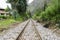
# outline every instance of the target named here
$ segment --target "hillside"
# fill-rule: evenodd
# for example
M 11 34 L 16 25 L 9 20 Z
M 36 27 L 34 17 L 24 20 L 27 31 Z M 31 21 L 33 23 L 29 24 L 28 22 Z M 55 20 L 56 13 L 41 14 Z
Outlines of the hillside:
M 49 1 L 51 0 L 35 0 L 30 4 L 28 6 L 28 11 L 31 11 L 29 12 L 34 13 L 35 10 L 39 8 L 42 9 L 43 9 L 45 1 L 47 3 L 51 2 Z

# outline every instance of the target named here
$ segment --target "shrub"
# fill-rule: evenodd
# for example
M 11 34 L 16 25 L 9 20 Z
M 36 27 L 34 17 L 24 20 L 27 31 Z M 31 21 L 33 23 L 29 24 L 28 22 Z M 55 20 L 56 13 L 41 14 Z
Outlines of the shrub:
M 0 18 L 5 19 L 7 19 L 7 16 L 0 16 Z

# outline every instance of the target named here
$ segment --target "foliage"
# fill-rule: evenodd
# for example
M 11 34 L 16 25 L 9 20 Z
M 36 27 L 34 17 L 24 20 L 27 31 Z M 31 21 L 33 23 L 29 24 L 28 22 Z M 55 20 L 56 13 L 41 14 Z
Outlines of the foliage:
M 39 8 L 34 12 L 35 14 L 31 17 L 34 19 L 40 20 L 40 14 L 43 10 Z
M 26 12 L 26 8 L 27 4 L 26 0 L 19 0 L 17 3 L 16 7 L 19 13 L 23 13 Z
M 15 22 L 17 22 L 13 19 L 8 19 L 6 20 L 0 20 L 0 28 L 8 28 L 10 26 L 7 26 Z
M 6 19 L 10 17 L 8 16 L 6 16 L 2 15 L 1 14 L 0 19 Z
M 56 23 L 57 18 L 56 20 L 56 16 L 59 14 L 60 15 L 58 12 L 58 6 L 57 2 L 59 1 L 56 0 L 52 0 L 52 1 L 45 10 L 43 15 L 43 13 L 40 14 L 42 14 L 41 17 L 45 16 L 43 17 L 48 20 L 45 21 L 49 20 L 47 21 L 51 20 L 54 20 Z
M 47 4 L 47 8 L 45 8 L 45 10 L 40 13 L 38 13 L 39 15 L 35 14 L 35 17 L 34 18 L 36 19 L 36 18 L 43 21 L 47 21 L 47 22 L 49 21 L 54 23 L 59 23 L 60 24 L 60 4 L 59 3 L 60 3 L 60 1 L 59 0 L 51 0 L 51 2 Z M 59 1 L 59 3 L 58 2 Z M 35 17 L 37 17 L 35 18 Z M 38 12 L 38 11 L 37 12 Z
M 44 12 L 47 7 L 47 2 L 48 1 L 44 0 L 44 6 L 43 10 Z
M 30 10 L 28 13 L 30 19 L 32 16 Z
M 27 7 L 26 9 L 27 5 L 27 4 L 26 0 L 9 0 L 6 2 L 11 3 L 12 8 L 11 13 L 14 19 L 17 20 L 25 20 L 27 18 L 26 14 L 27 16 L 26 11 Z
M 8 5 L 7 8 L 4 10 L 7 12 L 11 10 Z
M 8 0 L 9 4 L 10 2 L 12 6 L 12 10 L 13 9 L 17 10 L 19 14 L 25 13 L 26 12 L 26 8 L 27 4 L 26 0 Z

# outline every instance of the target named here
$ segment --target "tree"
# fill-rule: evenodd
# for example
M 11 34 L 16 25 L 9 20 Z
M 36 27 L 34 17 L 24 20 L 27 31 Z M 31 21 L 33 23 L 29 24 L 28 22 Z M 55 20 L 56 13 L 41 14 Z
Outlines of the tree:
M 44 0 L 44 6 L 43 10 L 44 12 L 47 6 L 47 4 L 46 0 Z
M 23 13 L 26 12 L 26 8 L 27 4 L 26 0 L 19 0 L 17 4 L 16 3 L 16 7 L 19 13 Z
M 4 10 L 6 11 L 10 11 L 11 10 L 8 5 L 6 9 Z
M 25 12 L 26 12 L 27 3 L 26 0 L 8 0 L 9 4 L 10 2 L 12 6 L 12 10 L 13 9 L 17 10 L 19 14 L 21 14 Z

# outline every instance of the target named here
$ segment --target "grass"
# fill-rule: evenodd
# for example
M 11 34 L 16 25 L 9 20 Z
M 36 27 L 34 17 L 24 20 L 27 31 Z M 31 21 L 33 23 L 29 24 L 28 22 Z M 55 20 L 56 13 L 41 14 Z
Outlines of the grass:
M 0 29 L 4 28 L 8 28 L 10 24 L 15 23 L 13 22 L 17 22 L 13 19 L 8 19 L 4 20 L 0 20 Z

